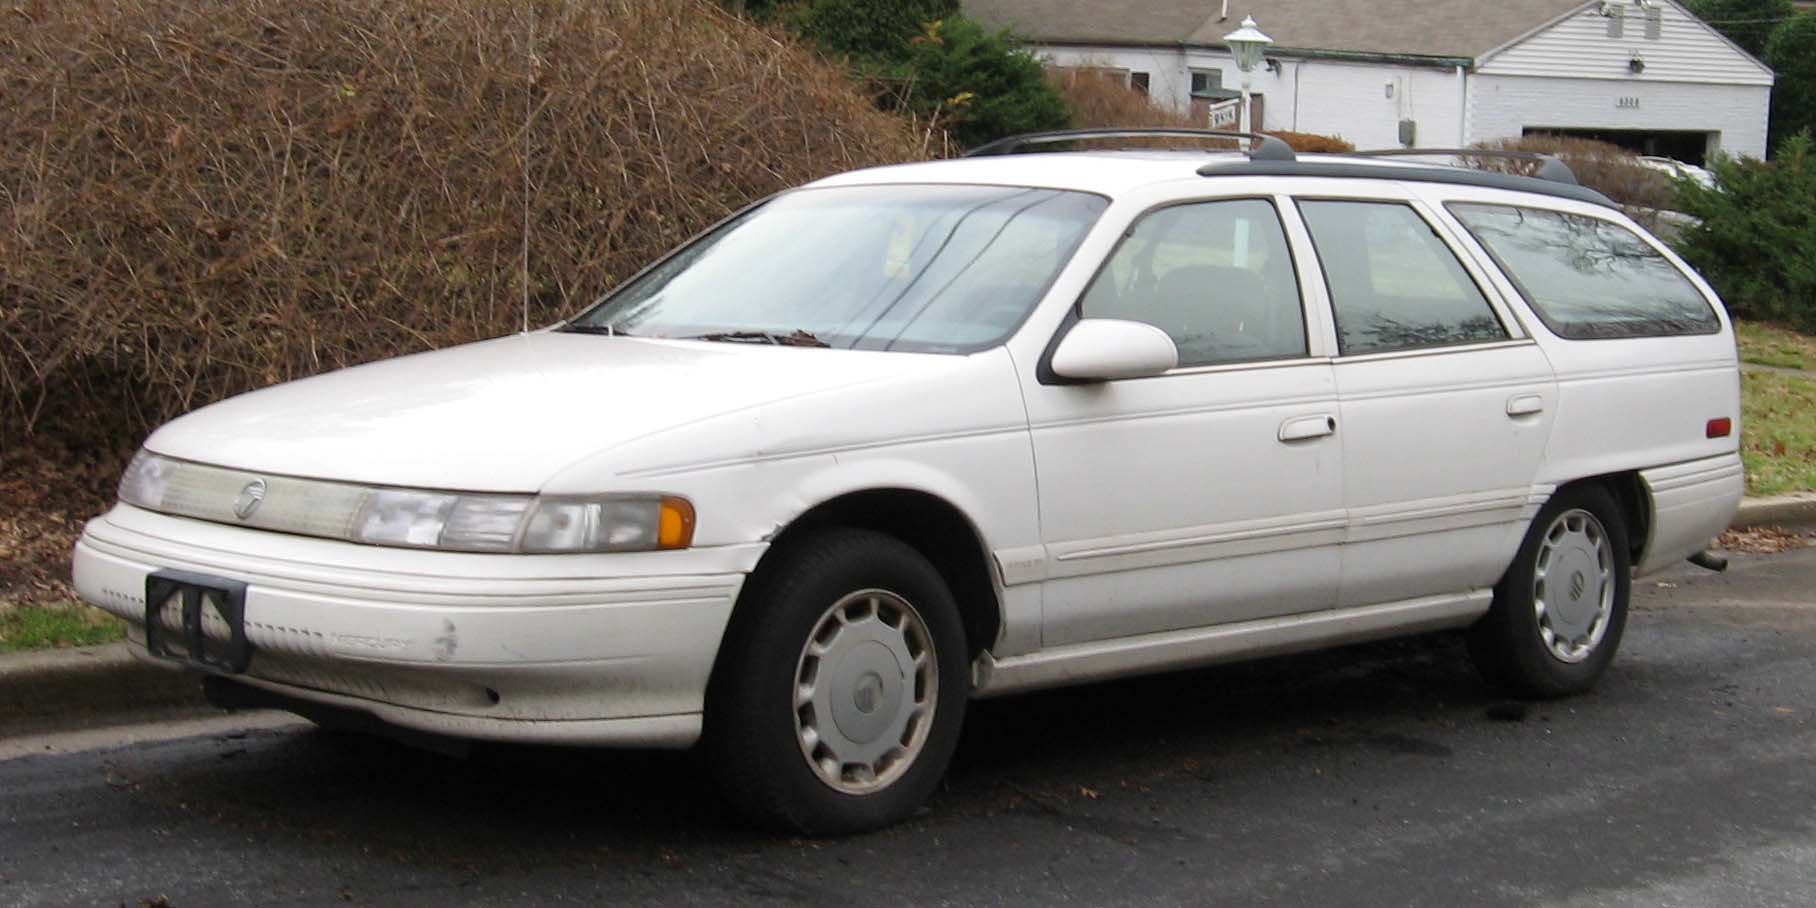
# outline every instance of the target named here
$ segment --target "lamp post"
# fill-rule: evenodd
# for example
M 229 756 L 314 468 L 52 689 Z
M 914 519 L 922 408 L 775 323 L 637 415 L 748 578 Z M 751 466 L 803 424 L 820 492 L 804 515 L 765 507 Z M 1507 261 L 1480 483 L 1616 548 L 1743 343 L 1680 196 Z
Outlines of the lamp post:
M 1245 16 L 1237 30 L 1224 36 L 1223 40 L 1233 54 L 1237 67 L 1242 74 L 1241 103 L 1241 131 L 1253 130 L 1251 110 L 1252 73 L 1261 62 L 1266 49 L 1274 41 L 1259 29 L 1253 16 Z

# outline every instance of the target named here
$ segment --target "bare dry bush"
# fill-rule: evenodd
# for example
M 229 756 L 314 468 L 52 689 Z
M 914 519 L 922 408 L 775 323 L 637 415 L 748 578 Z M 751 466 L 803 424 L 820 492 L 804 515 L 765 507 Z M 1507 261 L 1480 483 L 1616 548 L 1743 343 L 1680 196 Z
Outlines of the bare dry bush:
M 1474 147 L 1490 150 L 1525 152 L 1555 156 L 1572 169 L 1581 184 L 1596 190 L 1622 206 L 1649 210 L 1669 207 L 1676 193 L 1668 177 L 1640 164 L 1635 154 L 1612 144 L 1585 139 L 1540 135 L 1481 142 Z M 1538 161 L 1467 156 L 1465 163 L 1478 169 L 1534 176 L 1540 165 Z
M 1269 132 L 1269 134 L 1281 139 L 1296 151 L 1303 153 L 1344 153 L 1356 151 L 1355 145 L 1339 136 L 1285 131 Z
M 669 247 L 754 198 L 832 171 L 917 157 L 940 140 L 872 107 L 840 72 L 785 35 L 760 29 L 701 0 L 62 0 L 13 9 L 0 19 L 0 395 L 0 449 L 35 436 L 60 445 L 116 446 L 171 414 L 246 389 L 375 358 L 506 333 L 518 327 L 526 292 L 535 324 L 569 313 Z M 520 277 L 528 227 L 528 287 Z
M 1072 125 L 1078 128 L 1199 128 L 1203 126 L 1189 115 L 1162 107 L 1146 95 L 1126 85 L 1126 73 L 1120 70 L 1092 67 L 1049 68 L 1048 76 L 1072 110 Z
M 1073 126 L 1077 128 L 1150 128 L 1183 129 L 1204 128 L 1204 124 L 1189 114 L 1168 109 L 1126 85 L 1126 71 L 1112 68 L 1086 66 L 1049 69 L 1049 77 L 1073 111 Z M 1268 133 L 1284 140 L 1298 152 L 1342 152 L 1354 150 L 1354 145 L 1339 137 L 1282 131 Z M 1164 148 L 1219 148 L 1219 143 L 1196 140 L 1155 138 L 1145 143 Z M 1231 142 L 1222 147 L 1236 148 L 1239 143 Z

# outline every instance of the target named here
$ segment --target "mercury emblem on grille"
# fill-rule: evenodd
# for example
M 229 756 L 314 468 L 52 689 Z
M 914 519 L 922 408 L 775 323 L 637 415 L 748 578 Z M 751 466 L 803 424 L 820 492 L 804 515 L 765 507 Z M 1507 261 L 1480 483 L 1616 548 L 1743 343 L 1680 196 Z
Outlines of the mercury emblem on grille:
M 259 506 L 265 495 L 267 487 L 266 481 L 260 478 L 251 481 L 242 488 L 233 505 L 233 512 L 238 519 L 247 520 Z

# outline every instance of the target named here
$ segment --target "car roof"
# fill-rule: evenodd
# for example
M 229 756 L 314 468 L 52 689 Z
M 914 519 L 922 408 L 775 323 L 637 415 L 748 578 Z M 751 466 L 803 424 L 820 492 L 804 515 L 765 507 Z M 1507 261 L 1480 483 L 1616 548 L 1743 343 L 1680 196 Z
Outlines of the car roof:
M 840 173 L 809 184 L 814 187 L 900 183 L 949 183 L 1038 187 L 1096 193 L 1114 198 L 1141 187 L 1167 182 L 1222 176 L 1319 177 L 1423 182 L 1487 187 L 1584 201 L 1612 207 L 1613 203 L 1593 190 L 1570 183 L 1422 162 L 1337 154 L 1300 155 L 1296 160 L 1254 160 L 1239 151 L 1165 150 L 1093 150 L 1089 151 L 1003 154 L 892 165 Z

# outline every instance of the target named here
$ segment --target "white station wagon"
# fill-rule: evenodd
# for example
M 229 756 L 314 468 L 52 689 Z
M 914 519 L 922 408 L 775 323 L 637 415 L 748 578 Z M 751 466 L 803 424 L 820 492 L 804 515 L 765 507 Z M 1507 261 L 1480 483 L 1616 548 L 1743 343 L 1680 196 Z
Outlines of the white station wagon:
M 1622 634 L 1632 579 L 1698 553 L 1730 519 L 1742 494 L 1736 343 L 1717 295 L 1667 248 L 1552 161 L 1534 178 L 1361 155 L 1298 157 L 1274 138 L 1251 150 L 1014 153 L 1067 134 L 1018 137 L 968 158 L 849 172 L 783 193 L 734 215 L 556 328 L 352 368 L 239 396 L 172 421 L 152 434 L 121 480 L 119 505 L 90 523 L 74 554 L 81 597 L 132 622 L 131 645 L 149 660 L 204 672 L 216 703 L 262 703 L 437 737 L 706 750 L 729 800 L 761 822 L 819 834 L 869 829 L 901 819 L 927 798 L 948 765 L 969 699 L 1440 629 L 1463 628 L 1484 675 L 1511 694 L 1543 698 L 1586 690 L 1610 664 Z

